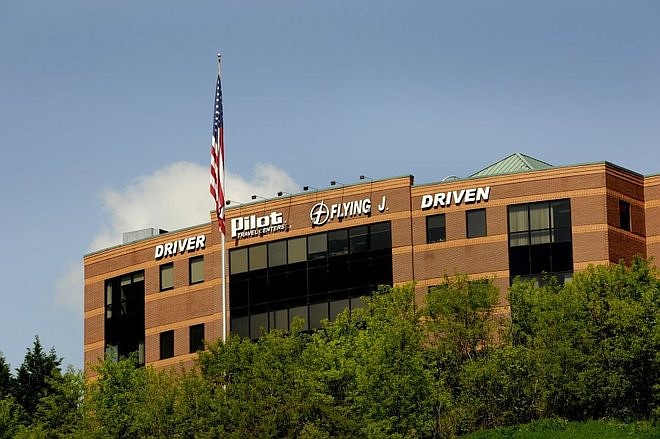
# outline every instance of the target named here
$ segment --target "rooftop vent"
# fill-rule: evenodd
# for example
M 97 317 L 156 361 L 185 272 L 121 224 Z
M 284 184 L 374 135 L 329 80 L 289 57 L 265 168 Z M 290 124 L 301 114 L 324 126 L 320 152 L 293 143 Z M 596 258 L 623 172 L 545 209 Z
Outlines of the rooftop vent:
M 156 228 L 144 228 L 146 229 L 135 230 L 137 231 L 124 232 L 122 235 L 122 243 L 125 244 L 159 235 L 167 232 L 167 230 Z

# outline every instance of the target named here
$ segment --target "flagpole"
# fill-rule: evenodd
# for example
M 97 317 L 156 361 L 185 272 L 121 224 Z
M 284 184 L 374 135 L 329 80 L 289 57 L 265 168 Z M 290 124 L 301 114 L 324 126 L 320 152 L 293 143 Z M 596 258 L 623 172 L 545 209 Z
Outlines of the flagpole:
M 226 264 L 225 255 L 226 251 L 225 246 L 225 238 L 226 230 L 224 224 L 224 214 L 222 216 L 223 226 L 221 230 L 221 250 L 222 254 L 221 261 L 222 266 L 221 273 L 222 278 L 221 285 L 222 318 L 222 340 L 225 344 L 227 340 L 227 317 L 226 294 Z M 223 197 L 222 198 L 223 206 L 221 206 L 224 213 L 225 205 L 225 199 L 224 195 L 225 191 L 225 179 L 224 146 L 224 142 L 222 143 L 223 150 L 222 159 L 223 163 L 222 170 L 222 174 L 219 176 L 221 180 Z M 221 54 L 217 53 L 218 73 L 218 78 L 221 78 Z
M 217 215 L 218 225 L 218 229 L 221 236 L 221 250 L 222 254 L 221 259 L 221 288 L 222 322 L 222 340 L 224 344 L 227 340 L 227 334 L 228 330 L 227 319 L 227 305 L 226 282 L 225 237 L 226 233 L 225 220 L 225 183 L 224 140 L 223 116 L 221 82 L 221 55 L 217 54 L 217 61 L 218 74 L 217 78 L 214 105 L 213 130 L 211 149 L 210 184 L 210 193 L 214 200 Z
M 225 250 L 225 233 L 222 233 L 221 241 L 222 261 L 222 325 L 222 339 L 225 344 L 227 337 L 227 321 L 226 314 L 227 316 L 226 297 L 226 285 Z

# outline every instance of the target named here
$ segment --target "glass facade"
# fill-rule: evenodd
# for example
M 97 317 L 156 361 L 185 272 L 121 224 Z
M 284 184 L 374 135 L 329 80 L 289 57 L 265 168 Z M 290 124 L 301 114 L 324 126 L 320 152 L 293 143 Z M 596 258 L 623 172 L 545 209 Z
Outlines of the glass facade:
M 145 292 L 144 271 L 139 271 L 110 279 L 105 282 L 105 310 L 104 333 L 106 352 L 114 358 L 129 356 L 132 352 L 138 352 L 140 363 L 144 363 L 145 321 Z
M 572 277 L 573 263 L 571 223 L 571 208 L 569 199 L 522 204 L 508 206 L 509 269 L 511 280 L 517 276 L 524 278 L 535 278 L 542 282 L 544 275 L 551 274 L 561 281 Z
M 318 328 L 323 319 L 334 318 L 341 310 L 361 305 L 358 297 L 369 294 L 381 284 L 392 284 L 392 262 L 391 227 L 389 222 L 347 228 L 230 250 L 230 295 L 231 331 L 241 335 L 256 338 L 264 331 L 276 328 L 288 331 L 297 315 L 304 320 L 303 329 Z

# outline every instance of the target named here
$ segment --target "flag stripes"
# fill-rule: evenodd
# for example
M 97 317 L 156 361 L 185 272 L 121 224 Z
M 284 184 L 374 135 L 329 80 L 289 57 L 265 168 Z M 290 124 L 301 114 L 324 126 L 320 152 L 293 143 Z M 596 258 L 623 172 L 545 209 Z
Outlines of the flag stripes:
M 221 74 L 220 55 L 218 55 L 218 72 L 214 105 L 213 129 L 211 149 L 210 182 L 210 193 L 215 202 L 218 219 L 218 225 L 220 232 L 224 235 L 226 231 L 225 226 L 225 192 L 224 149 L 223 120 L 223 112 L 221 82 Z

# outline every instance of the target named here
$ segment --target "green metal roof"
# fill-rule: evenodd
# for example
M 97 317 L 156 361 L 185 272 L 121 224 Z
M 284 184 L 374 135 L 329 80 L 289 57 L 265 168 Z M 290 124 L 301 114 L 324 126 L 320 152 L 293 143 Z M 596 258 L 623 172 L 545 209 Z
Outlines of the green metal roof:
M 506 174 L 529 171 L 548 169 L 553 167 L 552 165 L 521 153 L 515 153 L 475 173 L 469 176 L 470 178 L 477 177 L 483 177 Z

